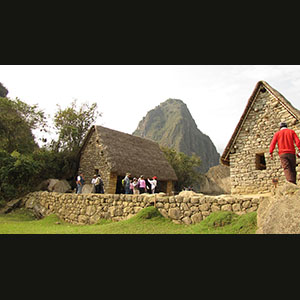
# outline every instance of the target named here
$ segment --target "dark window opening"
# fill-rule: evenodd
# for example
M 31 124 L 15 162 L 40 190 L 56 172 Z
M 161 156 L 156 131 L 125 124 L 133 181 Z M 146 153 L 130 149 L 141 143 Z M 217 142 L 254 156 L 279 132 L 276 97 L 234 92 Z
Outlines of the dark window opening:
M 261 88 L 261 92 L 264 93 L 266 92 L 266 90 L 263 86 L 263 88 Z
M 256 162 L 255 160 L 256 166 L 256 170 L 265 170 L 266 168 L 266 163 L 264 153 L 258 153 L 260 154 L 256 154 Z

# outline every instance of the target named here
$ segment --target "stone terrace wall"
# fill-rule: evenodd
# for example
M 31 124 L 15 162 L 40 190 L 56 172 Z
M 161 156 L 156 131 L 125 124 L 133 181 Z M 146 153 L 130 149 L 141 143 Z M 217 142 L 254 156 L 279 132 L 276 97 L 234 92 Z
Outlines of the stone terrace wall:
M 238 195 L 227 195 L 211 196 L 189 192 L 184 192 L 179 195 L 173 196 L 167 196 L 163 193 L 151 195 L 147 194 L 138 195 L 110 194 L 73 194 L 50 192 L 34 192 L 27 195 L 21 200 L 21 206 L 33 210 L 37 216 L 42 217 L 46 216 L 50 214 L 55 214 L 67 222 L 75 224 L 92 224 L 97 223 L 101 218 L 110 219 L 116 221 L 127 219 L 133 216 L 143 208 L 155 204 L 158 209 L 163 216 L 172 219 L 175 223 L 182 224 L 191 224 L 199 222 L 215 211 L 232 211 L 238 214 L 243 214 L 257 210 L 260 202 L 266 195 Z

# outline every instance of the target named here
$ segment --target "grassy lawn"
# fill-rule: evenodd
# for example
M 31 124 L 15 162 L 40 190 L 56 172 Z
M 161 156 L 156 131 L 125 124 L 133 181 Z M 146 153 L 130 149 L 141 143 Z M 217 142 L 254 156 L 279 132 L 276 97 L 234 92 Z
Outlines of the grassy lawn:
M 232 212 L 222 211 L 213 213 L 204 220 L 197 224 L 189 225 L 181 225 L 175 224 L 170 220 L 163 217 L 156 208 L 151 206 L 143 209 L 135 216 L 127 220 L 117 222 L 113 222 L 108 220 L 102 220 L 93 225 L 75 225 L 67 223 L 61 220 L 55 215 L 50 215 L 37 221 L 32 214 L 25 209 L 18 209 L 8 214 L 0 214 L 0 234 L 254 234 L 256 230 L 256 212 L 249 213 L 241 216 L 236 215 Z

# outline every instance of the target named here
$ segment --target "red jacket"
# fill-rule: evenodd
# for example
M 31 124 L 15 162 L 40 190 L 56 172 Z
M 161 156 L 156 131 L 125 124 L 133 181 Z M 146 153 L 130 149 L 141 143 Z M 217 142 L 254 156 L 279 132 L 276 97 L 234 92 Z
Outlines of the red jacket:
M 286 129 L 282 129 L 275 133 L 271 143 L 269 151 L 271 155 L 272 154 L 276 145 L 277 142 L 278 144 L 278 154 L 280 155 L 284 153 L 290 153 L 295 154 L 295 149 L 294 142 L 300 151 L 300 141 L 295 131 L 291 130 L 292 129 L 284 128 Z

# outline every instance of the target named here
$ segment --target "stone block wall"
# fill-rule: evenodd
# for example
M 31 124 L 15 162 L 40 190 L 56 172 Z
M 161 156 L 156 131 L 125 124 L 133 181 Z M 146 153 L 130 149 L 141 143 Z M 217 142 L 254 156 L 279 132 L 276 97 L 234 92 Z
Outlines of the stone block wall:
M 97 135 L 94 130 L 89 141 L 83 150 L 80 159 L 79 165 L 80 167 L 78 171 L 83 172 L 86 182 L 86 183 L 90 183 L 92 179 L 96 169 L 98 169 L 102 179 L 104 183 L 104 188 L 106 193 L 114 193 L 116 188 L 115 182 L 116 184 L 115 175 L 110 174 L 110 169 L 107 157 L 105 155 L 103 146 L 99 143 Z
M 251 108 L 239 133 L 232 150 L 230 159 L 231 194 L 245 194 L 270 191 L 273 187 L 272 179 L 277 177 L 279 186 L 285 182 L 285 177 L 279 159 L 277 145 L 273 153 L 273 160 L 271 160 L 269 153 L 269 147 L 272 139 L 275 132 L 279 130 L 279 122 L 286 121 L 289 128 L 293 129 L 299 135 L 300 131 L 298 122 L 275 97 L 271 93 L 267 91 L 264 93 L 259 93 Z M 258 170 L 256 162 L 257 154 L 263 154 L 266 164 L 266 169 Z
M 261 200 L 264 199 L 265 195 L 248 196 L 244 195 L 237 196 L 229 195 L 210 196 L 191 192 L 187 192 L 183 195 L 167 196 L 163 193 L 156 194 L 152 195 L 148 194 L 136 195 L 114 194 L 75 194 L 48 192 L 34 192 L 27 195 L 22 199 L 22 206 L 33 211 L 39 217 L 43 217 L 54 213 L 67 222 L 75 224 L 92 224 L 96 223 L 101 219 L 110 219 L 114 221 L 118 221 L 130 218 L 136 214 L 143 208 L 151 205 L 155 205 L 164 217 L 172 219 L 175 223 L 182 224 L 193 224 L 201 221 L 215 211 L 231 211 L 240 214 L 256 211 Z

